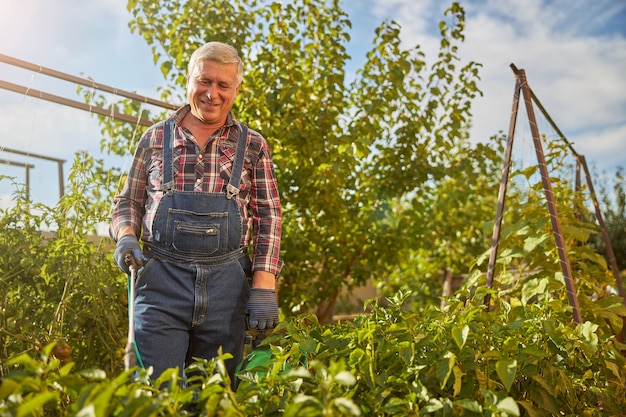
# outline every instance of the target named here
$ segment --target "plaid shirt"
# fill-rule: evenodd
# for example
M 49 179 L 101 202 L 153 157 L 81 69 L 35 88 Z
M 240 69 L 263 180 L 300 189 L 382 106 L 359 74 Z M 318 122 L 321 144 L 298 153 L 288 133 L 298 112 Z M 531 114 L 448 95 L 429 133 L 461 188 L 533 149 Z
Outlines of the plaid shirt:
M 241 246 L 248 246 L 254 230 L 254 242 L 253 271 L 260 270 L 278 274 L 282 266 L 282 261 L 279 256 L 282 221 L 281 209 L 274 170 L 267 143 L 259 133 L 249 130 L 239 193 L 237 199 L 243 224 Z M 222 192 L 229 181 L 237 142 L 241 127 L 230 112 L 224 126 L 213 135 L 202 152 L 192 139 L 192 133 L 180 124 L 190 109 L 189 104 L 175 112 L 172 117 L 176 124 L 173 148 L 175 190 L 181 191 Z M 163 192 L 161 191 L 163 152 L 163 122 L 154 125 L 145 132 L 139 143 L 122 192 L 114 198 L 114 207 L 109 232 L 115 240 L 121 227 L 131 226 L 138 236 L 143 232 L 142 241 L 152 242 L 152 224 Z

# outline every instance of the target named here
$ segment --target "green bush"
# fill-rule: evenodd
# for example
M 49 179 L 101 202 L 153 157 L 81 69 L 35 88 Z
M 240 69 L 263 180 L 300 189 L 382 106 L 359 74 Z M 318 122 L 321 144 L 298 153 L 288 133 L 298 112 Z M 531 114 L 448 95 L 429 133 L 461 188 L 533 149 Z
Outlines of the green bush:
M 349 321 L 321 325 L 313 315 L 285 319 L 265 341 L 273 356 L 267 363 L 240 372 L 238 389 L 233 391 L 221 358 L 195 363 L 189 370 L 190 378 L 182 384 L 175 369 L 152 381 L 148 370 L 121 370 L 127 325 L 126 310 L 126 279 L 114 266 L 108 240 L 96 238 L 96 226 L 107 219 L 109 208 L 101 196 L 110 179 L 103 177 L 98 162 L 79 154 L 70 176 L 70 191 L 54 209 L 32 203 L 18 187 L 14 206 L 0 211 L 0 292 L 4 295 L 0 316 L 1 349 L 0 354 L 0 416 L 29 416 L 349 416 L 426 415 L 437 416 L 620 416 L 626 408 L 626 346 L 616 339 L 626 318 L 626 309 L 621 298 L 611 293 L 612 278 L 605 261 L 586 244 L 597 228 L 575 216 L 583 208 L 579 197 L 564 184 L 555 187 L 570 259 L 574 270 L 583 323 L 573 324 L 572 308 L 567 302 L 560 265 L 539 187 L 530 186 L 528 201 L 516 201 L 515 212 L 503 230 L 494 289 L 485 289 L 484 258 L 478 259 L 458 296 L 448 298 L 446 308 L 425 304 L 415 308 L 413 294 L 399 291 L 383 303 L 368 301 L 362 314 Z M 488 310 L 484 306 L 484 298 L 488 293 L 494 301 Z M 517 175 L 534 175 L 530 170 Z
M 221 359 L 196 363 L 191 370 L 194 376 L 182 387 L 174 369 L 151 384 L 145 370 L 135 379 L 129 371 L 110 379 L 103 371 L 91 370 L 73 371 L 73 364 L 64 364 L 49 354 L 53 346 L 46 347 L 38 360 L 22 354 L 8 362 L 11 369 L 0 385 L 0 410 L 4 415 L 113 416 L 143 416 L 212 415 L 348 416 L 424 415 L 439 416 L 535 416 L 554 415 L 577 416 L 618 416 L 626 409 L 626 361 L 621 351 L 626 347 L 600 332 L 602 327 L 589 321 L 578 325 L 571 324 L 570 310 L 559 302 L 523 306 L 501 302 L 499 312 L 489 312 L 471 302 L 451 300 L 447 312 L 431 306 L 421 315 L 402 309 L 406 294 L 400 294 L 384 308 L 371 301 L 372 313 L 350 321 L 321 326 L 313 316 L 285 320 L 265 342 L 274 355 L 266 364 L 241 372 L 238 390 L 233 393 Z M 610 299 L 606 303 L 619 304 L 620 299 Z
M 58 356 L 63 359 L 73 359 L 80 368 L 100 368 L 108 372 L 119 372 L 123 363 L 122 354 L 127 327 L 126 306 L 126 277 L 115 267 L 112 257 L 110 239 L 98 236 L 95 229 L 108 218 L 110 204 L 101 202 L 98 195 L 110 180 L 101 176 L 99 164 L 87 155 L 79 154 L 73 165 L 67 192 L 54 208 L 29 201 L 25 188 L 17 185 L 13 206 L 0 210 L 0 291 L 2 298 L 0 309 L 0 377 L 7 371 L 7 358 L 23 353 L 35 353 L 52 342 L 56 342 Z

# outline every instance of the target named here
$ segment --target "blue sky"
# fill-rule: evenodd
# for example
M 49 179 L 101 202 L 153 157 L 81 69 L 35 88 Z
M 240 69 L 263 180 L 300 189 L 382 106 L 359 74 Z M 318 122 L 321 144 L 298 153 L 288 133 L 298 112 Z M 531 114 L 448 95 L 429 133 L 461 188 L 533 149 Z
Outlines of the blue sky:
M 483 63 L 480 87 L 485 95 L 474 102 L 474 125 L 471 135 L 474 140 L 481 140 L 508 129 L 515 80 L 508 64 L 525 69 L 531 87 L 567 138 L 595 170 L 612 172 L 618 166 L 626 167 L 626 0 L 527 0 L 520 2 L 492 0 L 460 1 L 467 13 L 466 40 L 460 49 L 463 59 Z M 130 34 L 127 23 L 130 19 L 125 0 L 2 0 L 0 7 L 0 53 L 77 76 L 90 77 L 100 83 L 154 97 L 163 80 L 152 59 L 149 46 L 136 34 Z M 0 150 L 5 147 L 66 159 L 66 177 L 75 151 L 84 149 L 98 156 L 100 135 L 96 119 L 88 113 L 0 89 Z M 373 38 L 373 30 L 383 19 L 394 19 L 402 25 L 402 40 L 407 47 L 420 44 L 431 63 L 438 49 L 437 24 L 449 2 L 438 0 L 343 0 L 353 26 L 352 41 L 347 49 L 354 59 L 353 69 L 360 66 Z M 35 163 L 35 168 L 30 173 L 33 199 L 48 204 L 56 203 L 56 167 L 48 162 L 30 160 L 0 151 L 0 159 Z M 0 79 L 76 99 L 75 86 L 0 63 Z M 534 151 L 524 112 L 520 112 L 514 155 L 532 161 Z M 0 164 L 0 173 L 24 179 L 24 169 Z M 0 185 L 0 207 L 10 204 L 10 187 Z

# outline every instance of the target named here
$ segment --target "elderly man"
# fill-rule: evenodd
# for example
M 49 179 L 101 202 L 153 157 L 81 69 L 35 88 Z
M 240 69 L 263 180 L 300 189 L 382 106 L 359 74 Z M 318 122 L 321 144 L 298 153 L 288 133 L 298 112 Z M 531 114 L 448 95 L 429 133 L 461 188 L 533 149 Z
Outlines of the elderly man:
M 188 104 L 178 110 L 169 118 L 150 127 L 140 139 L 123 191 L 115 197 L 110 234 L 117 243 L 114 258 L 121 270 L 128 273 L 131 265 L 137 268 L 134 329 L 140 362 L 145 367 L 153 366 L 155 377 L 172 366 L 183 370 L 195 357 L 209 359 L 215 357 L 220 347 L 235 357 L 225 363 L 232 378 L 242 357 L 247 313 L 250 328 L 273 328 L 279 320 L 274 281 L 282 266 L 279 254 L 282 223 L 280 202 L 273 165 L 266 140 L 259 134 L 235 119 L 231 111 L 243 79 L 243 63 L 234 47 L 218 42 L 209 42 L 193 52 L 188 66 L 187 93 Z M 252 238 L 252 259 L 247 253 Z

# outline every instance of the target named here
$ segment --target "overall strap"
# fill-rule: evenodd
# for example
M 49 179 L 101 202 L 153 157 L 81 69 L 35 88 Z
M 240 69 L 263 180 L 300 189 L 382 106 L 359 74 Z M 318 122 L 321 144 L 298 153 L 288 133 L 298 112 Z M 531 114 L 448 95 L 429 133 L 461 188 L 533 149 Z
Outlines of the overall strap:
M 226 188 L 226 197 L 231 200 L 233 196 L 239 195 L 239 187 L 243 166 L 248 133 L 248 129 L 246 125 L 241 124 L 242 129 L 237 142 L 236 153 L 231 174 L 230 180 Z
M 169 119 L 164 122 L 163 139 L 163 182 L 161 189 L 169 195 L 171 196 L 174 190 L 173 167 L 173 148 L 175 124 L 173 119 Z
M 174 190 L 173 167 L 173 148 L 175 124 L 173 119 L 169 119 L 164 122 L 163 139 L 163 183 L 160 189 L 171 196 Z M 239 185 L 243 168 L 248 132 L 248 128 L 242 124 L 242 130 L 238 138 L 235 157 L 230 180 L 226 187 L 227 191 L 227 198 L 230 199 L 234 196 L 238 195 L 239 191 Z

